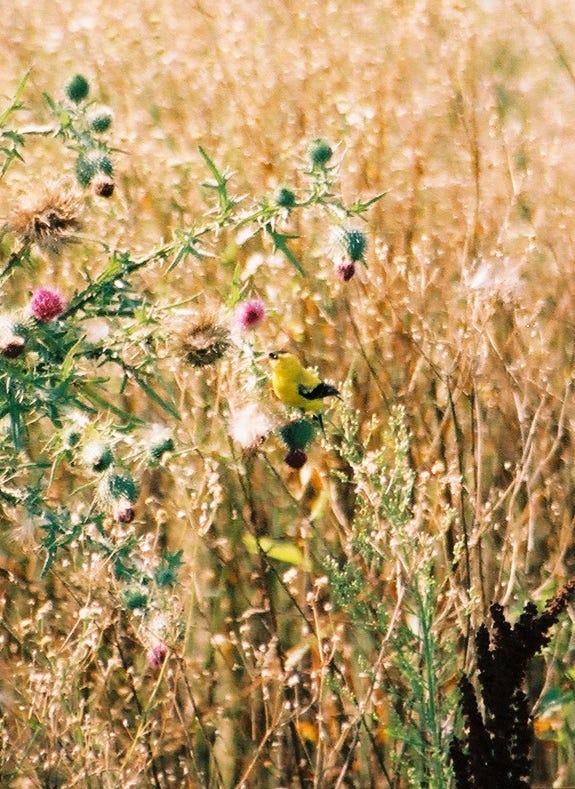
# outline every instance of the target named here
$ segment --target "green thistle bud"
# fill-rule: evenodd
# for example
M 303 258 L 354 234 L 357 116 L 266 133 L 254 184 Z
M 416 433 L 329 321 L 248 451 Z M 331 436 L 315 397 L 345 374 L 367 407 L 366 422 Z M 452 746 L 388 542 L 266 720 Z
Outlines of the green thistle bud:
M 275 200 L 276 204 L 281 207 L 289 209 L 293 207 L 296 201 L 295 194 L 288 188 L 283 187 L 278 190 Z
M 289 423 L 283 426 L 279 430 L 280 435 L 289 450 L 303 450 L 310 442 L 314 438 L 315 428 L 312 422 L 306 419 L 301 419 Z
M 85 77 L 79 74 L 77 74 L 69 80 L 65 88 L 66 94 L 70 100 L 77 104 L 84 100 L 87 96 L 89 92 L 89 84 Z
M 102 133 L 108 130 L 112 124 L 113 116 L 112 111 L 107 107 L 102 106 L 95 108 L 89 113 L 88 120 L 89 127 L 96 133 Z
M 351 230 L 344 230 L 343 239 L 343 244 L 347 255 L 352 262 L 363 260 L 367 247 L 367 239 L 365 234 L 361 230 L 353 229 Z
M 331 158 L 333 154 L 333 150 L 327 141 L 317 138 L 311 142 L 309 149 L 309 154 L 313 167 L 324 167 Z
M 81 155 L 76 162 L 76 176 L 80 184 L 84 187 L 88 187 L 97 173 L 102 173 L 109 177 L 113 176 L 113 166 L 112 161 L 109 155 L 103 151 L 99 150 L 93 150 Z

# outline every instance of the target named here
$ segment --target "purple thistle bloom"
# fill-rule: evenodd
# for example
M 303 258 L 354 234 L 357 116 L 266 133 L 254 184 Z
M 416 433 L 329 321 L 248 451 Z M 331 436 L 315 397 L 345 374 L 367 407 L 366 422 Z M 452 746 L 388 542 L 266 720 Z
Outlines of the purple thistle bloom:
M 250 330 L 255 328 L 264 320 L 266 313 L 266 308 L 263 302 L 258 299 L 253 299 L 239 304 L 236 310 L 235 318 L 238 325 L 244 330 Z
M 167 656 L 168 650 L 167 646 L 164 643 L 160 642 L 150 649 L 147 655 L 147 661 L 151 668 L 158 669 L 162 666 Z
M 354 276 L 355 272 L 355 264 L 353 260 L 343 258 L 336 265 L 336 273 L 339 279 L 346 282 L 350 280 Z
M 35 318 L 41 322 L 48 322 L 57 318 L 64 312 L 66 304 L 63 295 L 59 290 L 52 288 L 38 288 L 33 293 L 32 299 L 30 303 L 30 309 Z
M 136 513 L 133 504 L 126 497 L 122 497 L 113 505 L 113 518 L 118 523 L 123 523 L 127 524 L 132 522 L 134 520 Z

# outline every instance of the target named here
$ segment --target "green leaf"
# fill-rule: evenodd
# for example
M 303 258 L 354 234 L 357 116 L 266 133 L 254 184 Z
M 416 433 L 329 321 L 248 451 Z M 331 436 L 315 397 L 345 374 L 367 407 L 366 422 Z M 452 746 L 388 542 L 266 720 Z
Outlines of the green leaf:
M 161 562 L 154 575 L 155 580 L 159 587 L 163 588 L 174 585 L 178 579 L 178 572 L 183 564 L 183 550 L 181 549 L 174 553 L 167 552 L 162 555 Z
M 151 387 L 143 377 L 132 371 L 135 379 L 137 383 L 146 394 L 149 397 L 157 403 L 167 412 L 176 419 L 179 420 L 180 416 L 177 407 L 174 403 L 163 397 L 154 389 Z
M 274 246 L 274 250 L 282 252 L 289 261 L 297 270 L 302 276 L 305 276 L 305 272 L 297 258 L 289 247 L 287 241 L 291 239 L 298 238 L 299 236 L 292 234 L 288 234 L 282 233 L 273 229 L 272 225 L 269 222 L 265 227 L 266 232 L 271 236 Z
M 233 309 L 238 304 L 242 297 L 242 294 L 245 289 L 245 284 L 242 288 L 241 281 L 241 267 L 238 263 L 235 267 L 232 281 L 229 293 L 226 300 L 226 305 L 229 309 Z
M 364 213 L 371 205 L 375 203 L 388 194 L 390 190 L 387 190 L 374 196 L 366 201 L 357 201 L 348 209 L 348 213 L 356 215 Z
M 243 538 L 244 544 L 249 552 L 253 554 L 258 554 L 262 552 L 269 558 L 302 568 L 306 570 L 310 570 L 309 564 L 306 560 L 301 550 L 290 541 L 273 539 L 269 537 L 263 537 L 257 538 L 250 534 L 246 534 Z
M 11 103 L 1 115 L 0 113 L 0 128 L 4 126 L 11 114 L 21 108 L 20 100 L 23 94 L 27 82 L 31 72 L 30 68 L 24 75 L 17 87 Z
M 198 148 L 200 153 L 207 165 L 215 180 L 218 187 L 222 187 L 226 185 L 229 179 L 225 177 L 222 173 L 220 173 L 216 165 L 203 148 L 200 145 Z
M 126 422 L 143 425 L 146 424 L 144 420 L 138 418 L 121 408 L 117 406 L 98 393 L 92 386 L 85 384 L 82 387 L 82 394 L 94 405 L 99 408 L 102 408 L 111 412 Z

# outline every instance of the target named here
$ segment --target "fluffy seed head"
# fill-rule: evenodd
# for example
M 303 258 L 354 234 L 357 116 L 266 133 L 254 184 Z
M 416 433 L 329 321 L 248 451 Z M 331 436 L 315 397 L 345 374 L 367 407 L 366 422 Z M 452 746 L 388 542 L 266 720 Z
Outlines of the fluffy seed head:
M 64 245 L 74 240 L 75 235 L 81 228 L 81 201 L 78 193 L 57 183 L 49 184 L 38 196 L 27 199 L 12 215 L 7 221 L 7 229 L 17 235 L 26 246 L 35 244 L 43 250 L 56 254 L 60 252 Z
M 9 314 L 4 314 L 0 316 L 0 355 L 7 359 L 14 359 L 22 355 L 25 349 L 25 337 L 17 332 L 17 325 L 13 319 Z
M 201 367 L 213 364 L 224 356 L 231 344 L 229 332 L 223 327 L 208 319 L 205 319 L 185 329 L 179 335 L 179 350 L 185 362 L 194 367 Z
M 49 322 L 57 318 L 64 312 L 66 305 L 65 299 L 60 291 L 54 288 L 39 288 L 34 291 L 29 307 L 32 314 L 39 321 L 44 323 Z
M 95 472 L 102 472 L 109 468 L 113 461 L 113 453 L 108 443 L 100 439 L 94 439 L 85 444 L 81 451 L 81 459 L 83 464 L 88 468 Z
M 115 502 L 112 511 L 112 518 L 118 523 L 131 523 L 135 517 L 135 509 L 132 503 L 126 498 L 122 498 Z
M 238 304 L 235 315 L 235 320 L 240 329 L 247 330 L 255 329 L 264 319 L 266 314 L 266 308 L 263 302 L 257 298 Z
M 251 403 L 243 407 L 233 411 L 229 422 L 229 433 L 233 440 L 237 442 L 246 452 L 251 452 L 257 449 L 262 443 L 273 428 L 272 422 L 265 412 L 261 410 L 260 406 L 256 403 Z
M 22 336 L 15 334 L 0 337 L 0 354 L 5 358 L 10 359 L 14 359 L 22 355 L 25 349 L 25 340 Z
M 144 439 L 145 446 L 148 452 L 151 463 L 156 463 L 161 459 L 163 454 L 174 450 L 174 442 L 172 430 L 168 427 L 161 424 L 154 424 L 150 426 Z

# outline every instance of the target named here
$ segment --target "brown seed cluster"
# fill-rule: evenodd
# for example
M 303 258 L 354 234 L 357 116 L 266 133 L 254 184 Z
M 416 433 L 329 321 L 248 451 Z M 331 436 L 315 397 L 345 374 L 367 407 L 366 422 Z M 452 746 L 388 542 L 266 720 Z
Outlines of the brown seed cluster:
M 227 329 L 208 319 L 203 319 L 191 326 L 187 326 L 180 332 L 179 339 L 180 352 L 186 362 L 192 366 L 199 367 L 211 365 L 224 356 L 230 346 L 230 337 Z
M 75 190 L 64 187 L 60 184 L 49 184 L 40 194 L 30 198 L 27 202 L 17 208 L 7 222 L 6 229 L 18 236 L 25 246 L 37 245 L 42 250 L 58 255 L 64 245 L 74 240 L 74 236 L 81 228 L 81 212 L 82 206 L 80 196 Z

